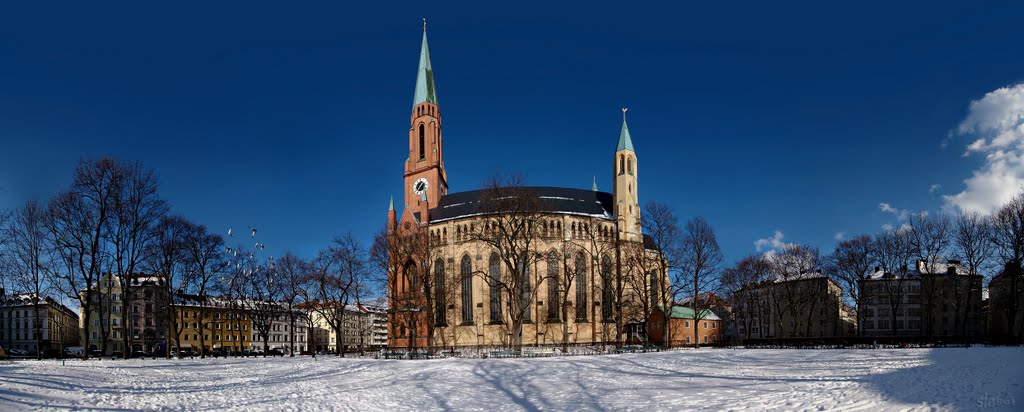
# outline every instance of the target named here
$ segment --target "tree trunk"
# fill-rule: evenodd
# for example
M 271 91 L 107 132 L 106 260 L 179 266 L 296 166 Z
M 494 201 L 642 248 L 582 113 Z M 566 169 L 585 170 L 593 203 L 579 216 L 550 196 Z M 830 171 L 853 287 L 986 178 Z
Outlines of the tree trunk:
M 33 326 L 37 360 L 42 360 L 42 328 L 39 304 L 39 294 L 37 293 L 35 298 L 34 307 L 34 324 Z

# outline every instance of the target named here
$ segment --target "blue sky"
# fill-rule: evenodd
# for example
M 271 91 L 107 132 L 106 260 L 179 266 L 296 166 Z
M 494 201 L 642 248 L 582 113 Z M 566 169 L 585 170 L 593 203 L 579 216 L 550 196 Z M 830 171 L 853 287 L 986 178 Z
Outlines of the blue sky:
M 452 192 L 473 189 L 497 170 L 524 172 L 529 184 L 589 188 L 595 174 L 602 191 L 611 189 L 611 165 L 624 105 L 629 107 L 630 129 L 637 152 L 641 203 L 654 200 L 670 204 L 682 217 L 703 216 L 714 226 L 729 262 L 754 252 L 757 239 L 807 243 L 830 251 L 838 234 L 872 233 L 899 222 L 900 210 L 937 212 L 957 205 L 942 196 L 965 192 L 965 180 L 992 167 L 992 147 L 965 155 L 967 144 L 998 129 L 960 126 L 977 111 L 970 105 L 1005 87 L 1011 104 L 1024 77 L 1024 30 L 1020 29 L 1021 4 L 979 2 L 944 4 L 853 3 L 678 5 L 668 8 L 635 6 L 627 2 L 573 6 L 550 2 L 493 8 L 487 3 L 448 5 L 421 2 L 370 9 L 368 4 L 237 4 L 4 5 L 0 15 L 0 208 L 14 208 L 31 198 L 46 199 L 67 185 L 78 159 L 105 155 L 142 162 L 156 171 L 173 210 L 219 231 L 256 225 L 271 255 L 291 250 L 308 257 L 335 236 L 350 231 L 367 242 L 384 222 L 389 195 L 400 197 L 422 16 L 428 17 L 431 54 L 443 116 L 446 164 Z

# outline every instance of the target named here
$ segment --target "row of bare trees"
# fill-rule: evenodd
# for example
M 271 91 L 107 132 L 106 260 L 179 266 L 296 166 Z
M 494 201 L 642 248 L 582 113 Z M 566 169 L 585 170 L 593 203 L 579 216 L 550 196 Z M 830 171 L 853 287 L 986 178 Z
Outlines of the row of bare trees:
M 257 256 L 257 250 L 227 245 L 224 237 L 169 211 L 168 203 L 160 196 L 158 179 L 153 172 L 138 163 L 102 158 L 81 161 L 73 173 L 71 184 L 46 202 L 31 200 L 12 212 L 0 212 L 0 286 L 6 296 L 27 293 L 39 299 L 51 293 L 77 304 L 82 321 L 80 344 L 87 348 L 96 341 L 102 353 L 111 353 L 107 345 L 115 339 L 120 340 L 126 358 L 133 350 L 133 308 L 139 283 L 131 281 L 138 272 L 157 274 L 159 290 L 157 301 L 163 318 L 166 356 L 170 357 L 170 344 L 177 346 L 187 323 L 186 312 L 197 312 L 200 344 L 205 349 L 212 303 L 217 299 L 247 313 L 266 350 L 272 322 L 284 315 L 288 320 L 293 349 L 297 322 L 312 322 L 297 309 L 308 306 L 325 317 L 338 337 L 340 354 L 344 306 L 368 298 L 366 250 L 349 235 L 337 239 L 312 259 L 305 260 L 289 253 L 277 262 Z M 36 342 L 36 354 L 43 356 L 42 319 L 45 315 L 36 304 L 32 334 Z M 176 310 L 175 304 L 194 304 L 196 311 Z M 124 322 L 113 325 L 118 313 Z M 113 335 L 119 326 L 122 333 Z
M 743 325 L 748 335 L 752 329 L 763 329 L 765 325 L 756 325 L 751 322 L 764 322 L 765 315 L 771 311 L 776 314 L 796 313 L 801 301 L 812 302 L 810 298 L 787 293 L 785 286 L 764 289 L 788 295 L 764 300 L 754 293 L 744 293 L 767 283 L 779 283 L 804 273 L 823 271 L 844 289 L 847 304 L 858 312 L 870 292 L 865 290 L 865 281 L 872 273 L 881 272 L 887 274 L 885 282 L 878 282 L 883 302 L 887 302 L 892 334 L 896 333 L 896 316 L 902 305 L 906 305 L 909 282 L 920 284 L 920 302 L 922 306 L 922 334 L 928 336 L 934 333 L 934 317 L 940 305 L 949 305 L 956 310 L 955 331 L 965 337 L 971 312 L 981 309 L 971 304 L 971 296 L 980 295 L 981 282 L 965 281 L 940 282 L 929 279 L 920 282 L 919 272 L 928 276 L 946 274 L 946 259 L 957 259 L 969 276 L 982 276 L 1002 270 L 1006 274 L 1007 304 L 1002 308 L 1010 331 L 1020 320 L 1022 282 L 1020 268 L 1024 252 L 1024 193 L 1014 198 L 992 215 L 968 213 L 930 215 L 926 213 L 911 214 L 904 225 L 872 235 L 860 235 L 841 241 L 830 254 L 820 257 L 816 248 L 804 245 L 785 245 L 781 251 L 745 257 L 723 272 L 722 283 L 728 296 L 736 308 L 749 312 L 737 318 L 750 324 Z M 863 333 L 863 316 L 857 316 L 857 334 Z
M 167 212 L 167 206 L 157 193 L 157 178 L 139 163 L 119 162 L 109 158 L 82 161 L 75 170 L 70 185 L 45 203 L 32 199 L 13 212 L 11 225 L 7 229 L 6 275 L 5 290 L 8 294 L 27 293 L 36 301 L 33 312 L 33 332 L 37 356 L 43 356 L 42 335 L 43 314 L 39 302 L 47 293 L 56 292 L 79 304 L 85 324 L 91 324 L 93 316 L 104 303 L 106 311 L 128 314 L 133 300 L 132 282 L 124 281 L 125 276 L 146 265 L 149 247 L 153 242 L 154 226 Z M 102 298 L 93 293 L 81 293 L 91 286 L 97 285 L 104 273 L 110 273 L 121 282 L 124 298 L 116 301 Z M 120 338 L 127 349 L 131 347 L 132 333 L 124 333 Z M 88 337 L 82 334 L 82 342 Z

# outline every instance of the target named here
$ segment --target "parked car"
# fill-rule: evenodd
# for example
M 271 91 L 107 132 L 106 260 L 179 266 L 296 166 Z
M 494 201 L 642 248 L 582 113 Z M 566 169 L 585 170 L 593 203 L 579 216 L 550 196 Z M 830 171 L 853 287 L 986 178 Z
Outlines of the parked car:
M 12 357 L 21 357 L 28 356 L 28 351 L 21 349 L 13 348 L 8 351 L 8 355 Z
M 83 356 L 84 352 L 84 348 L 80 346 L 76 346 L 72 347 L 66 347 L 64 350 L 64 357 L 79 357 Z
M 268 350 L 267 355 L 274 356 L 284 356 L 284 352 L 281 349 L 275 348 Z
M 152 355 L 148 352 L 146 352 L 141 350 L 137 350 L 132 352 L 131 357 L 134 358 L 139 358 L 148 357 Z

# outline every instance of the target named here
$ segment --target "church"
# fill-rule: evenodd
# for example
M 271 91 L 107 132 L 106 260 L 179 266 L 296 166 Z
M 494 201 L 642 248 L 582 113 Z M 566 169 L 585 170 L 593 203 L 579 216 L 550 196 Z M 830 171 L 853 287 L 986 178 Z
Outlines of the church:
M 623 110 L 623 121 L 610 165 L 614 181 L 612 193 L 598 191 L 596 181 L 591 189 L 523 186 L 514 181 L 497 181 L 478 190 L 450 193 L 445 165 L 442 118 L 424 25 L 408 139 L 408 156 L 404 165 L 404 193 L 398 214 L 393 198 L 388 212 L 389 274 L 389 347 L 414 349 L 592 345 L 620 343 L 636 332 L 637 322 L 657 304 L 651 292 L 663 289 L 667 278 L 651 269 L 659 254 L 648 237 L 642 234 L 638 186 L 638 161 Z

